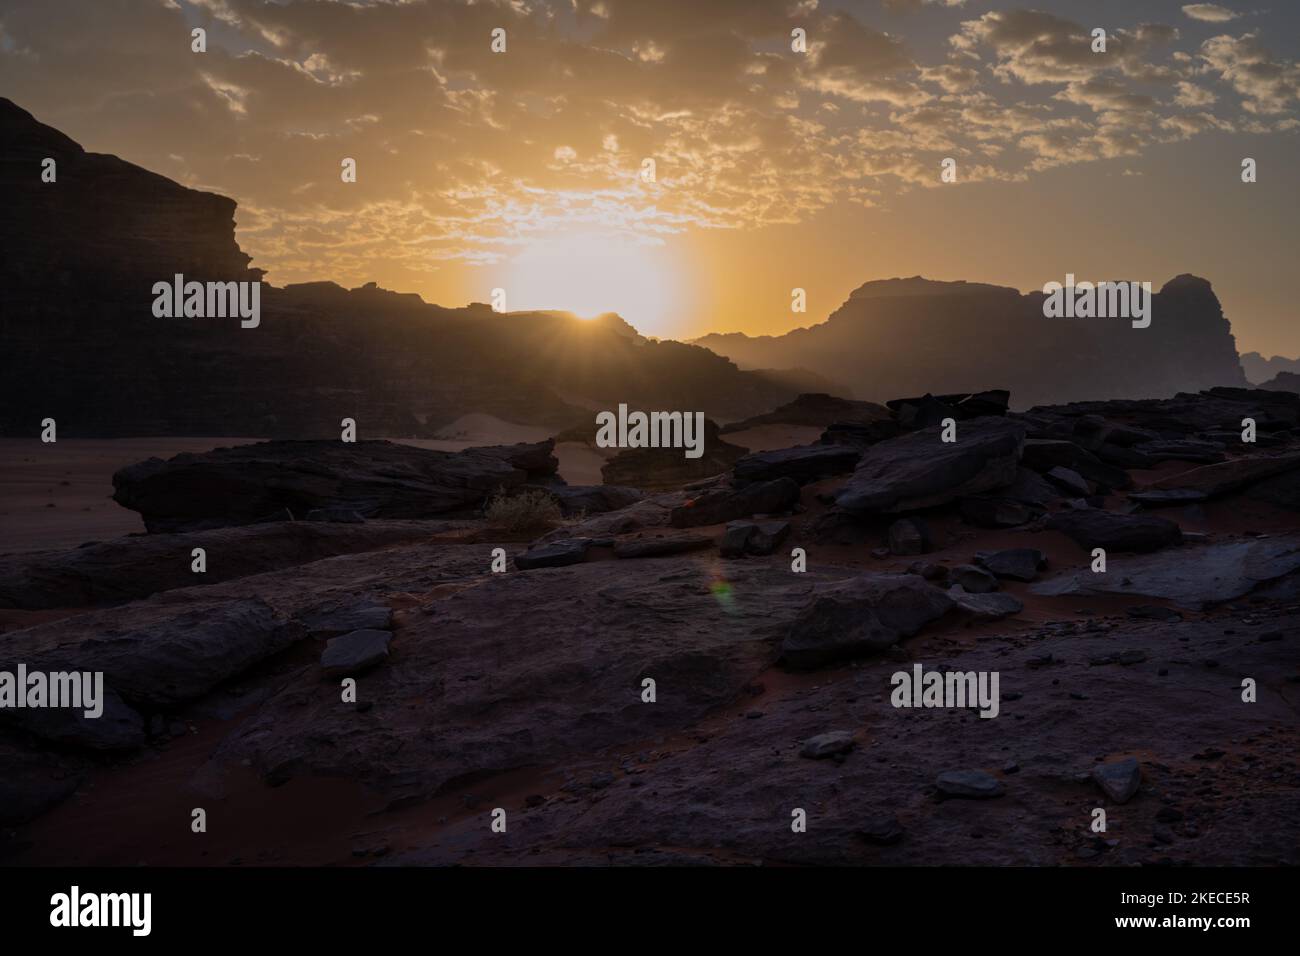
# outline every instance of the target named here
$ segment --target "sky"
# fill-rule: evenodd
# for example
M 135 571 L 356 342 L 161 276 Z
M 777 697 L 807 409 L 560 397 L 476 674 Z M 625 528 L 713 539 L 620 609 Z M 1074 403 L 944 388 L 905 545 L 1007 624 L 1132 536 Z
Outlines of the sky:
M 1300 248 L 1300 5 L 1289 0 L 1187 4 L 1170 0 L 1041 0 L 1036 5 L 968 0 L 196 0 L 0 0 L 0 92 L 93 151 L 113 153 L 186 184 L 237 199 L 237 239 L 272 284 L 329 279 L 349 287 L 371 281 L 448 306 L 487 301 L 501 288 L 507 309 L 559 308 L 587 315 L 616 310 L 649 336 L 687 338 L 719 330 L 771 335 L 824 320 L 864 281 L 908 275 L 998 283 L 1027 291 L 1066 277 L 1163 282 L 1186 271 L 1211 280 L 1243 351 L 1300 356 L 1300 325 L 1292 277 Z M 1242 183 L 1242 159 L 1255 159 L 1258 181 Z M 806 290 L 806 313 L 792 312 L 792 289 Z M 343 182 L 342 160 L 355 159 L 356 182 Z M 206 51 L 193 50 L 193 28 L 205 29 Z M 944 159 L 955 160 L 955 182 L 942 180 Z M 1095 29 L 1106 31 L 1106 51 L 1092 50 Z M 505 51 L 493 51 L 493 30 L 504 30 Z

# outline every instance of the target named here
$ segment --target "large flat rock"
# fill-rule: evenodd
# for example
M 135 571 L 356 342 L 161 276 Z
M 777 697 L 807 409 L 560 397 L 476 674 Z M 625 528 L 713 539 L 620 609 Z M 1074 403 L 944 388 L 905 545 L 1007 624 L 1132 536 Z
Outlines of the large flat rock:
M 957 442 L 943 443 L 939 425 L 879 443 L 868 448 L 835 504 L 842 509 L 857 514 L 904 511 L 948 503 L 960 497 L 979 494 L 1010 485 L 1016 480 L 1018 463 L 1025 437 L 1025 425 L 1003 418 L 987 417 L 957 424 Z
M 1300 534 L 1278 536 L 1172 549 L 1152 555 L 1109 560 L 1106 573 L 1093 573 L 1088 569 L 1067 572 L 1030 586 L 1033 593 L 1050 596 L 1073 595 L 1120 594 L 1166 599 L 1183 608 L 1196 609 L 1242 597 L 1260 585 L 1300 570 Z
M 456 454 L 379 441 L 272 441 L 196 454 L 180 454 L 166 461 L 155 458 L 123 468 L 113 476 L 116 502 L 140 513 L 150 533 L 186 531 L 303 517 L 320 509 L 352 511 L 365 518 L 421 519 L 476 508 L 494 491 L 522 486 L 550 453 L 551 443 L 471 449 Z

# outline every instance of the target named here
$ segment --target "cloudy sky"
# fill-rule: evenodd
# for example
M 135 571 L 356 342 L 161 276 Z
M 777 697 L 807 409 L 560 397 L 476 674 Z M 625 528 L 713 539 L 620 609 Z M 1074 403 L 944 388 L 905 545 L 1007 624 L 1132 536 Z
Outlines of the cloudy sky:
M 620 311 L 647 334 L 683 337 L 714 331 L 779 332 L 821 320 L 865 280 L 901 275 L 996 282 L 1028 290 L 1073 273 L 1082 279 L 1124 278 L 1161 284 L 1182 271 L 1212 280 L 1244 350 L 1300 355 L 1295 283 L 1300 157 L 1300 6 L 1288 0 L 1186 4 L 1169 0 L 1040 0 L 1035 7 L 982 0 L 116 0 L 0 0 L 0 92 L 95 151 L 111 152 L 185 183 L 236 198 L 239 242 L 274 284 L 329 278 L 351 286 L 370 280 L 450 306 L 489 299 L 493 288 L 506 289 L 508 307 Z M 807 289 L 808 314 L 791 314 L 791 288 Z M 1257 160 L 1259 182 L 1241 183 L 1242 158 Z M 191 51 L 192 28 L 207 29 L 207 52 Z M 357 182 L 341 182 L 340 162 L 356 159 Z M 1092 52 L 1091 31 L 1106 29 L 1106 53 Z M 956 183 L 941 182 L 943 159 L 956 160 Z M 505 29 L 506 52 L 492 52 L 492 32 Z M 791 50 L 796 27 L 806 32 L 807 52 Z M 655 160 L 655 182 L 643 179 L 645 159 Z

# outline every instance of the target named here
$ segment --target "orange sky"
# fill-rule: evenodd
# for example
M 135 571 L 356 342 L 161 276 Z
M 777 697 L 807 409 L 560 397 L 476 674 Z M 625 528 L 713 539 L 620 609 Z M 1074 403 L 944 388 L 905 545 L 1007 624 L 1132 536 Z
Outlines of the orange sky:
M 1035 12 L 1014 4 L 948 0 L 550 0 L 468 2 L 197 0 L 49 0 L 0 12 L 0 90 L 92 150 L 111 152 L 196 187 L 218 190 L 239 200 L 238 239 L 274 284 L 328 278 L 353 286 L 371 280 L 448 305 L 487 300 L 504 287 L 508 307 L 619 311 L 648 335 L 688 337 L 710 331 L 778 332 L 823 320 L 861 282 L 902 274 L 1001 283 L 1027 290 L 1069 274 L 1163 282 L 1183 271 L 1211 279 L 1244 350 L 1300 355 L 1291 273 L 1297 256 L 1297 13 L 1208 4 L 1043 1 Z M 1258 160 L 1259 182 L 1239 181 L 1243 156 Z M 790 290 L 807 289 L 808 313 L 791 314 Z M 1107 52 L 1092 52 L 1089 30 L 1107 29 Z M 940 182 L 943 158 L 957 160 L 957 183 Z M 342 158 L 357 160 L 357 182 L 340 181 Z M 192 27 L 207 29 L 207 52 L 191 50 Z M 792 29 L 807 31 L 807 52 L 791 50 Z M 506 52 L 491 52 L 494 28 L 506 30 Z M 642 179 L 644 159 L 655 159 L 656 182 Z

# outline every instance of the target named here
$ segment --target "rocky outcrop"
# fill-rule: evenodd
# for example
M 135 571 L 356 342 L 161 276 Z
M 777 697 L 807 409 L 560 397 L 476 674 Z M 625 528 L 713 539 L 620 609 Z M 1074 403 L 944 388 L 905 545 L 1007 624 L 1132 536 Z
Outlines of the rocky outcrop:
M 894 512 L 930 507 L 1010 485 L 1015 479 L 1026 432 L 1021 424 L 1000 418 L 983 418 L 960 424 L 956 442 L 944 442 L 937 426 L 876 444 L 865 452 L 855 471 L 836 501 L 837 507 L 855 514 Z
M 919 277 L 865 283 L 823 323 L 777 336 L 711 335 L 693 340 L 747 369 L 779 363 L 802 366 L 849 385 L 857 397 L 878 401 L 897 396 L 944 389 L 978 392 L 995 384 L 1009 389 L 1021 408 L 1044 401 L 1067 401 L 1089 397 L 1142 398 L 1167 396 L 1181 390 L 1246 385 L 1229 325 L 1208 280 L 1184 274 L 1167 282 L 1153 296 L 1151 325 L 1134 329 L 1127 319 L 1047 318 L 1043 316 L 1043 294 L 974 283 L 929 281 Z
M 154 458 L 122 469 L 113 476 L 116 502 L 141 514 L 149 532 L 177 532 L 281 520 L 297 520 L 318 509 L 344 509 L 366 518 L 417 519 L 478 508 L 494 492 L 516 488 L 538 474 L 518 466 L 555 469 L 549 441 L 540 446 L 508 446 L 449 453 L 378 441 L 348 443 L 337 441 L 276 441 L 216 450 L 201 454 L 180 454 L 166 461 Z

